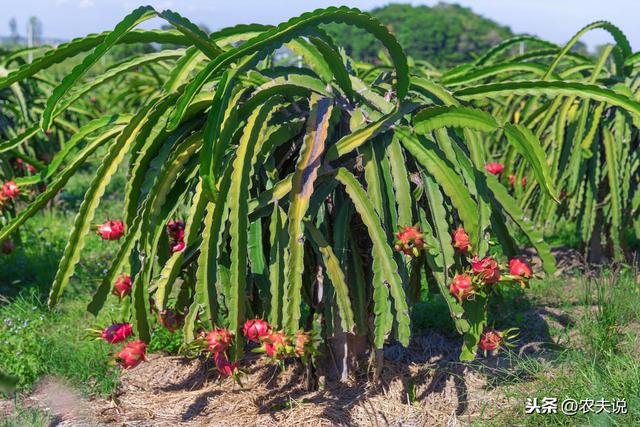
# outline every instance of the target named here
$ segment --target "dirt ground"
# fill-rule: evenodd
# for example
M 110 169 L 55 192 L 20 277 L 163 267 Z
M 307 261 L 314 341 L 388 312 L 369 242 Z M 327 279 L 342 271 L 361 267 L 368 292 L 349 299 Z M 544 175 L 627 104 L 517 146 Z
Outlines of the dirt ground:
M 230 380 L 220 382 L 211 364 L 205 361 L 189 361 L 179 357 L 152 355 L 150 360 L 125 374 L 118 394 L 115 400 L 98 399 L 90 401 L 83 400 L 73 391 L 53 379 L 42 382 L 23 404 L 48 410 L 55 416 L 59 425 L 69 426 L 88 425 L 174 426 L 179 425 L 189 426 L 364 425 L 368 426 L 389 425 L 457 425 L 459 421 L 474 419 L 487 408 L 505 404 L 499 394 L 484 389 L 485 381 L 481 375 L 457 364 L 444 362 L 441 356 L 434 356 L 425 364 L 412 364 L 407 367 L 390 360 L 386 363 L 381 385 L 374 387 L 367 383 L 366 378 L 352 378 L 347 383 L 328 383 L 324 390 L 310 393 L 306 391 L 303 370 L 299 365 L 291 364 L 283 372 L 276 366 L 263 364 L 260 360 L 244 365 L 243 389 Z M 415 384 L 416 402 L 408 404 L 407 389 Z
M 517 375 L 509 364 L 508 358 L 491 356 L 472 365 L 464 365 L 458 362 L 460 339 L 450 339 L 436 333 L 414 338 L 410 347 L 390 346 L 385 349 L 385 363 L 380 384 L 374 385 L 369 381 L 366 366 L 347 381 L 327 383 L 322 391 L 310 392 L 306 390 L 303 365 L 292 362 L 282 371 L 279 367 L 265 363 L 263 359 L 251 358 L 243 362 L 242 388 L 229 379 L 220 381 L 210 360 L 190 360 L 175 356 L 151 355 L 146 363 L 124 373 L 118 395 L 113 399 L 83 399 L 63 383 L 52 378 L 44 379 L 30 396 L 24 398 L 21 404 L 46 410 L 55 417 L 54 425 L 69 426 L 313 426 L 338 425 L 371 426 L 397 426 L 468 425 L 472 422 L 490 418 L 493 413 L 522 403 L 508 400 L 500 388 L 492 387 L 501 376 Z M 545 322 L 558 322 L 553 310 L 537 309 L 525 315 L 531 317 L 531 330 L 526 333 L 521 346 L 515 351 L 537 357 L 545 357 L 545 352 L 538 344 L 544 341 L 543 333 Z M 10 402 L 5 402 L 4 412 L 11 411 Z
M 61 381 L 54 378 L 44 378 L 30 395 L 19 398 L 20 406 L 38 408 L 52 414 L 56 426 L 331 426 L 335 425 L 360 426 L 461 426 L 492 418 L 493 414 L 507 410 L 519 410 L 523 403 L 510 399 L 500 384 L 502 379 L 520 375 L 511 358 L 502 352 L 466 365 L 458 361 L 461 342 L 459 337 L 446 337 L 434 331 L 413 339 L 408 349 L 395 344 L 385 348 L 385 362 L 380 383 L 371 382 L 366 363 L 345 382 L 328 382 L 322 390 L 307 392 L 304 367 L 298 362 L 290 362 L 283 370 L 254 355 L 243 361 L 242 388 L 230 379 L 220 381 L 211 360 L 200 359 L 192 360 L 182 357 L 151 354 L 146 362 L 123 374 L 117 395 L 113 398 L 85 399 Z M 549 327 L 562 328 L 574 320 L 548 301 L 543 302 L 523 313 L 527 328 L 522 330 L 513 354 L 545 359 L 552 354 L 546 350 L 550 342 Z M 568 269 L 579 267 L 580 263 L 575 254 L 566 253 Z M 0 401 L 0 414 L 13 412 L 13 401 Z

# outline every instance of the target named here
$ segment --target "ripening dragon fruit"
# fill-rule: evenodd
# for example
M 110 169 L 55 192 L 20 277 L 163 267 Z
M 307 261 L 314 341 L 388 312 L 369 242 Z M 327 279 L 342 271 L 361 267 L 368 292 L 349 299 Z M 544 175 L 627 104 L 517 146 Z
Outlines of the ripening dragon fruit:
M 485 166 L 485 170 L 490 173 L 494 175 L 499 175 L 504 169 L 504 165 L 500 163 L 496 162 L 490 162 L 492 163 L 487 163 Z
M 13 181 L 8 181 L 3 184 L 2 188 L 2 192 L 6 197 L 10 199 L 14 199 L 18 197 L 20 193 L 20 189 L 17 184 Z
M 133 335 L 133 330 L 131 324 L 127 323 L 114 323 L 103 330 L 100 336 L 103 340 L 110 344 L 114 344 L 125 341 L 129 337 Z
M 131 341 L 124 346 L 122 350 L 118 353 L 116 359 L 119 364 L 125 369 L 129 369 L 134 367 L 143 361 L 147 359 L 145 357 L 147 347 L 146 343 L 142 341 Z
M 394 245 L 395 251 L 402 252 L 406 255 L 414 257 L 418 257 L 421 250 L 425 249 L 424 236 L 417 225 L 415 226 L 406 226 L 396 233 L 396 240 Z
M 472 270 L 475 275 L 480 278 L 480 280 L 486 284 L 492 284 L 498 282 L 500 279 L 500 272 L 498 263 L 491 257 L 489 256 L 479 259 L 476 255 L 471 261 Z
M 499 348 L 503 342 L 503 338 L 501 333 L 497 331 L 492 330 L 488 330 L 483 333 L 481 337 L 479 342 L 479 346 L 482 350 L 487 351 L 491 351 L 495 350 Z
M 295 335 L 294 340 L 294 353 L 298 356 L 302 357 L 307 355 L 313 350 L 312 343 L 311 335 L 307 332 L 302 331 L 298 331 Z
M 276 331 L 267 336 L 263 338 L 264 344 L 264 349 L 267 356 L 278 359 L 283 359 L 287 354 L 287 347 L 290 346 L 290 342 L 286 334 L 282 331 Z
M 104 223 L 97 226 L 96 229 L 97 234 L 101 236 L 102 239 L 107 240 L 119 240 L 123 236 L 125 231 L 125 227 L 123 222 L 118 220 L 109 220 Z
M 467 300 L 474 295 L 474 290 L 472 286 L 472 281 L 471 277 L 466 274 L 455 274 L 451 282 L 449 290 L 451 294 L 457 298 L 459 302 Z
M 122 274 L 115 280 L 114 286 L 112 290 L 112 294 L 118 296 L 119 298 L 123 298 L 131 293 L 132 285 L 131 276 L 127 274 Z
M 459 251 L 464 254 L 468 253 L 471 247 L 470 239 L 468 235 L 465 231 L 463 227 L 458 227 L 454 232 L 452 236 L 453 242 L 453 247 Z
M 515 182 L 516 178 L 515 175 L 509 175 L 508 179 L 511 186 L 515 186 Z M 526 185 L 527 179 L 526 175 L 521 178 L 521 187 L 524 189 Z
M 207 342 L 209 351 L 213 353 L 225 352 L 230 345 L 233 338 L 232 332 L 230 330 L 223 328 L 215 328 L 214 330 L 206 334 L 205 339 Z
M 243 327 L 243 333 L 248 340 L 252 341 L 257 343 L 261 341 L 261 338 L 268 336 L 271 332 L 272 328 L 270 324 L 264 320 L 260 319 L 252 319 L 246 321 Z
M 14 164 L 14 168 L 17 172 L 18 171 L 24 168 L 24 161 L 20 158 L 15 158 L 17 159 L 13 159 Z

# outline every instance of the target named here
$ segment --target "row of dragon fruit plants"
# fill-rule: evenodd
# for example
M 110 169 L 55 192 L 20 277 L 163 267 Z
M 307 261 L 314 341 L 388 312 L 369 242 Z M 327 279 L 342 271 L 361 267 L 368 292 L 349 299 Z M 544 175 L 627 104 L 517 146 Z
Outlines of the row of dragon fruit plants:
M 444 71 L 408 59 L 389 29 L 367 14 L 344 7 L 315 10 L 276 26 L 240 25 L 207 34 L 176 12 L 140 7 L 127 16 L 111 31 L 76 39 L 44 52 L 29 64 L 21 51 L 2 56 L 1 98 L 10 113 L 2 126 L 2 226 L 0 233 L 3 253 L 13 252 L 22 224 L 48 205 L 81 168 L 93 168 L 94 176 L 78 212 L 51 288 L 49 305 L 56 306 L 71 278 L 90 229 L 114 245 L 113 260 L 87 308 L 95 315 L 107 304 L 120 302 L 122 319 L 95 332 L 100 339 L 124 346 L 113 353 L 125 369 L 143 362 L 153 329 L 182 330 L 185 353 L 210 352 L 221 375 L 239 378 L 240 362 L 247 348 L 280 362 L 290 357 L 320 364 L 329 341 L 350 333 L 363 337 L 380 368 L 384 343 L 391 339 L 407 346 L 412 335 L 410 309 L 435 290 L 446 302 L 457 331 L 463 336 L 461 361 L 508 345 L 518 334 L 514 329 L 494 330 L 489 301 L 508 287 L 526 287 L 534 272 L 520 250 L 524 245 L 537 251 L 545 274 L 554 272 L 554 260 L 544 236 L 566 221 L 577 223 L 584 247 L 622 260 L 629 252 L 629 229 L 638 234 L 639 187 L 637 61 L 624 35 L 611 23 L 597 22 L 583 28 L 564 48 L 526 35 L 507 40 L 466 66 Z M 321 28 L 331 22 L 358 26 L 376 37 L 384 51 L 378 64 L 353 61 Z M 95 226 L 95 214 L 108 184 L 119 169 L 126 171 L 122 216 Z M 570 49 L 585 32 L 599 28 L 609 31 L 616 42 L 594 59 L 575 54 Z M 144 42 L 161 48 L 118 62 L 97 75 L 90 72 L 115 45 Z M 81 53 L 85 58 L 66 75 L 57 76 L 51 67 Z M 166 20 L 171 30 L 136 30 L 137 25 L 155 16 Z M 283 45 L 297 60 L 273 55 Z M 531 47 L 523 54 L 512 54 L 521 43 Z M 46 73 L 53 86 L 44 85 L 39 77 Z

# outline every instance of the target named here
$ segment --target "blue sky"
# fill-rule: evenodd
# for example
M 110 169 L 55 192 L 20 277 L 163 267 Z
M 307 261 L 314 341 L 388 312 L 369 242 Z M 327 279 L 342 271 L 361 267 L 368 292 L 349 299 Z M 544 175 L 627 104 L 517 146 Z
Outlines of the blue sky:
M 308 10 L 333 5 L 346 5 L 366 10 L 386 4 L 387 0 L 344 0 L 340 1 L 312 0 L 151 0 L 146 1 L 132 0 L 0 0 L 1 15 L 6 21 L 5 25 L 0 22 L 0 34 L 9 34 L 8 22 L 11 17 L 16 17 L 20 32 L 24 35 L 27 17 L 37 15 L 43 23 L 45 36 L 50 37 L 70 38 L 110 29 L 127 13 L 139 5 L 150 4 L 158 9 L 171 8 L 198 23 L 203 23 L 214 29 L 241 23 L 256 22 L 275 24 Z M 640 49 L 640 26 L 637 21 L 640 16 L 640 0 L 460 0 L 454 2 L 470 7 L 476 12 L 510 26 L 514 31 L 535 34 L 558 43 L 564 42 L 584 25 L 596 20 L 609 20 L 621 28 L 626 34 L 635 50 Z M 603 31 L 597 30 L 587 35 L 583 40 L 591 47 L 611 40 Z M 398 2 L 433 5 L 437 0 L 415 0 Z

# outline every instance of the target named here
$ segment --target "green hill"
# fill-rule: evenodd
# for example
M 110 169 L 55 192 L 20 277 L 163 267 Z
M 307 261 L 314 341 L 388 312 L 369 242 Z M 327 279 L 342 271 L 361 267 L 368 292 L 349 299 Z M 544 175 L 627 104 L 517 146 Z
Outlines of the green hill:
M 394 32 L 407 53 L 414 58 L 428 61 L 437 66 L 451 66 L 466 62 L 474 58 L 474 54 L 484 51 L 488 48 L 513 35 L 509 27 L 500 25 L 494 21 L 475 14 L 471 9 L 456 5 L 440 3 L 432 7 L 403 4 L 392 4 L 379 8 L 373 9 L 370 13 L 380 20 Z M 338 44 L 346 46 L 347 53 L 356 58 L 369 61 L 377 59 L 380 44 L 364 31 L 340 25 L 332 25 L 327 28 Z

